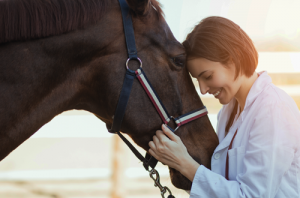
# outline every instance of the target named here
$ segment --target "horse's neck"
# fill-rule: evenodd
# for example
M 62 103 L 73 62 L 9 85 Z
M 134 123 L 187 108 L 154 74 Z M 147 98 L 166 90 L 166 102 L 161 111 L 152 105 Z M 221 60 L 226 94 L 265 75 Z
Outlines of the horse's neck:
M 94 56 L 93 51 L 90 46 L 83 44 L 76 46 L 78 43 L 72 41 L 68 42 L 68 35 L 64 35 L 53 38 L 43 39 L 32 42 L 10 44 L 0 47 L 0 91 L 1 95 L 0 100 L 0 161 L 13 150 L 54 117 L 64 111 L 70 109 L 81 109 L 81 103 L 87 102 L 83 93 L 86 80 L 91 74 L 84 58 L 89 58 L 84 54 L 80 54 L 85 48 L 88 52 L 89 56 Z M 73 50 L 69 50 L 73 47 L 65 45 L 75 45 Z M 74 35 L 75 37 L 77 33 L 69 33 Z
M 1 76 L 0 91 L 1 92 L 0 103 L 0 160 L 24 141 L 28 138 L 42 126 L 49 121 L 56 115 L 69 108 L 72 108 L 72 100 L 77 93 L 76 86 L 76 82 L 69 86 L 67 76 L 63 79 L 62 75 L 66 74 L 66 68 L 62 65 L 60 69 L 53 65 L 56 62 L 51 60 L 36 44 L 11 44 L 1 48 L 0 53 L 0 63 Z

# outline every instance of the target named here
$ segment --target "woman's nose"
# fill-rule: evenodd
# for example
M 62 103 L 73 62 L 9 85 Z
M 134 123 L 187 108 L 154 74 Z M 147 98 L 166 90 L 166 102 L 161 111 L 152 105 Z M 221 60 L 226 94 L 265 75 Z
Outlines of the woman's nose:
M 199 87 L 202 95 L 203 93 L 203 95 L 206 94 L 208 92 L 209 88 L 206 84 L 202 82 L 201 84 L 199 80 Z

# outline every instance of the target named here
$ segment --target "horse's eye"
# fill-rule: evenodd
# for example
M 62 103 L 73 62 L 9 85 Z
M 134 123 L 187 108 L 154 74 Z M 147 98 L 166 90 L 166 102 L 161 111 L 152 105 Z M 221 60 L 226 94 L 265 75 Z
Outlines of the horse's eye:
M 173 57 L 173 61 L 177 66 L 184 67 L 186 59 L 186 55 L 184 54 L 180 55 L 175 57 Z

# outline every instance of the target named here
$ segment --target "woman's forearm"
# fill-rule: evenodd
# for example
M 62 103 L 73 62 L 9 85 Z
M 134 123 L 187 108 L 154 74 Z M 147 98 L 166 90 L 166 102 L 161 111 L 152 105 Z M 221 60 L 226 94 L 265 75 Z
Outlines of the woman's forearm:
M 181 174 L 188 178 L 192 183 L 193 180 L 195 175 L 198 168 L 199 168 L 200 164 L 194 160 L 190 155 L 188 159 L 187 157 L 187 159 L 182 161 L 181 168 L 179 169 Z

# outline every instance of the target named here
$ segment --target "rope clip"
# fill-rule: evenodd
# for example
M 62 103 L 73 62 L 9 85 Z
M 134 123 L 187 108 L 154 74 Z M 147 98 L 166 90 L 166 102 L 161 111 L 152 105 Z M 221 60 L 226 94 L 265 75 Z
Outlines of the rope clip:
M 150 178 L 152 178 L 154 182 L 154 186 L 159 188 L 161 193 L 162 198 L 165 198 L 164 194 L 168 191 L 169 195 L 169 196 L 173 197 L 171 192 L 169 188 L 165 186 L 162 186 L 160 183 L 160 177 L 158 171 L 153 168 L 151 171 L 149 171 Z

